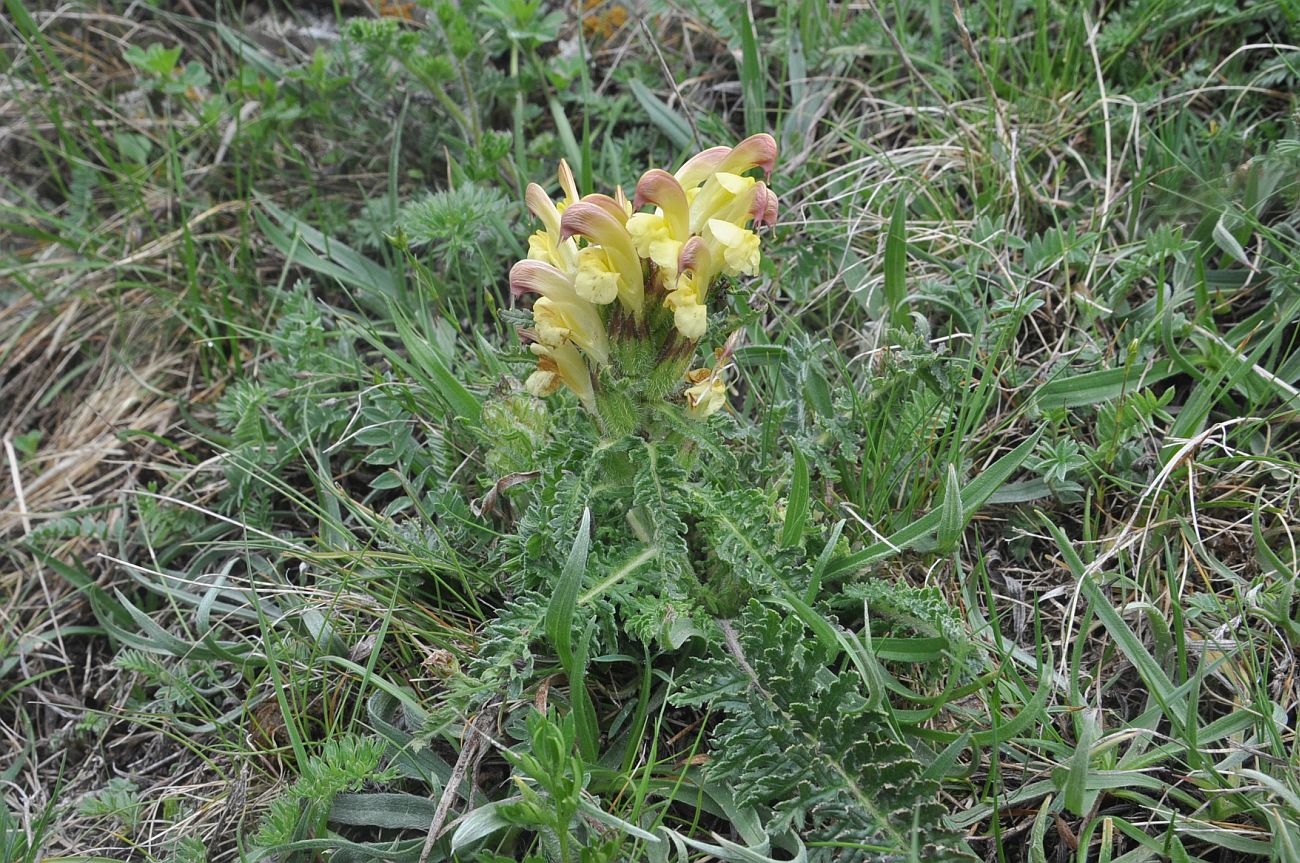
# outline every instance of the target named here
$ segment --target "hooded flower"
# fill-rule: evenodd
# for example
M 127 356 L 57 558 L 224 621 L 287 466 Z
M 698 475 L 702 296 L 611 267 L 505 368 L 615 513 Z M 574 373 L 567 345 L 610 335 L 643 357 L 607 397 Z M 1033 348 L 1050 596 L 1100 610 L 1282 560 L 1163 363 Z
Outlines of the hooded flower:
M 532 353 L 539 357 L 538 367 L 525 382 L 525 388 L 531 393 L 539 397 L 546 397 L 557 391 L 562 383 L 573 391 L 588 410 L 595 412 L 594 389 L 589 368 L 579 352 L 573 345 L 565 343 L 555 346 L 550 346 L 540 343 L 534 343 L 529 346 Z
M 674 311 L 674 325 L 684 338 L 697 340 L 703 336 L 707 327 L 707 308 L 705 304 L 708 281 L 712 272 L 711 257 L 703 238 L 693 237 L 684 245 L 675 269 L 679 272 L 673 282 L 674 286 L 666 298 L 664 303 Z
M 671 281 L 676 274 L 679 254 L 690 236 L 689 207 L 686 192 L 675 177 L 660 169 L 652 169 L 644 174 L 638 183 L 632 207 L 637 210 L 647 205 L 655 205 L 654 213 L 637 212 L 628 218 L 627 227 L 639 254 L 650 259 L 665 272 L 665 277 Z
M 688 411 L 694 418 L 705 419 L 726 405 L 726 386 L 723 369 L 698 368 L 687 373 L 686 378 L 691 385 L 686 388 L 685 395 Z
M 640 258 L 624 223 L 627 215 L 611 198 L 604 201 L 585 199 L 566 208 L 561 220 L 560 236 L 563 241 L 579 235 L 589 243 L 579 251 L 575 287 L 581 297 L 597 304 L 608 304 L 617 297 L 626 310 L 640 317 L 644 303 L 644 282 Z
M 604 325 L 595 306 L 578 294 L 572 277 L 546 262 L 535 260 L 524 260 L 515 264 L 510 273 L 511 292 L 517 297 L 532 291 L 541 295 L 532 305 L 539 341 L 548 345 L 555 345 L 570 340 L 599 365 L 607 365 L 609 361 L 608 340 Z
M 558 175 L 561 187 L 566 196 L 558 204 L 554 203 L 541 186 L 531 182 L 526 190 L 525 200 L 529 210 L 543 225 L 543 229 L 532 233 L 528 239 L 528 258 L 545 262 L 565 272 L 572 272 L 576 265 L 577 246 L 574 241 L 561 239 L 561 212 L 578 200 L 576 186 L 571 170 L 565 161 L 561 160 Z

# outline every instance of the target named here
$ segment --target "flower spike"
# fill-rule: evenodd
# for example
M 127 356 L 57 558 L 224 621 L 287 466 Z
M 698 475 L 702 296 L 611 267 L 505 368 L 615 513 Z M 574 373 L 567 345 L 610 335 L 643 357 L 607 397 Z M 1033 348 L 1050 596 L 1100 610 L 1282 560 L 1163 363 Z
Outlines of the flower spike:
M 721 276 L 757 275 L 762 264 L 760 230 L 777 222 L 780 203 L 768 184 L 778 159 L 774 137 L 758 133 L 731 147 L 714 147 L 693 155 L 674 172 L 652 167 L 639 177 L 630 201 L 621 188 L 581 197 L 570 166 L 561 160 L 558 176 L 563 198 L 552 200 L 540 185 L 530 184 L 525 197 L 529 209 L 544 227 L 528 236 L 528 259 L 514 264 L 509 277 L 510 292 L 516 299 L 531 293 L 531 325 L 521 333 L 538 362 L 525 388 L 541 398 L 568 388 L 597 420 L 603 435 L 655 434 L 656 403 L 669 398 L 684 415 L 702 419 L 726 407 L 727 369 L 740 332 L 735 332 L 713 362 L 692 370 L 692 359 L 714 323 L 725 317 L 711 291 Z

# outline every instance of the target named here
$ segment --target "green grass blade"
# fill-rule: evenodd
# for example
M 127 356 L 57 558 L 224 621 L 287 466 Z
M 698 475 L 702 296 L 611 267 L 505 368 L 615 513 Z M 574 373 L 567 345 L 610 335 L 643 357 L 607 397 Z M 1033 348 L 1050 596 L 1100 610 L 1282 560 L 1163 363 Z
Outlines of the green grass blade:
M 653 125 L 666 135 L 675 146 L 682 150 L 689 149 L 693 144 L 693 135 L 688 122 L 653 93 L 645 84 L 634 78 L 629 83 L 629 88 Z
M 960 486 L 955 466 L 950 464 L 947 473 L 944 496 L 940 508 L 940 518 L 937 530 L 937 541 L 936 550 L 942 554 L 950 554 L 956 549 L 965 526 Z
M 941 510 L 936 509 L 883 540 L 831 563 L 826 569 L 825 577 L 834 577 L 854 571 L 890 557 L 904 549 L 921 547 L 938 528 L 941 518 Z M 1030 455 L 1043 433 L 1041 429 L 1010 452 L 998 460 L 962 490 L 961 499 L 964 520 L 968 520 L 999 489 Z
M 443 362 L 436 352 L 429 346 L 428 341 L 417 333 L 411 321 L 394 305 L 390 310 L 401 341 L 420 380 L 447 403 L 454 415 L 477 423 L 481 413 L 481 403 L 459 380 Z
M 780 542 L 783 548 L 789 548 L 798 544 L 802 537 L 809 509 L 809 471 L 806 459 L 797 445 L 792 442 L 794 461 L 793 475 L 789 494 L 787 498 L 786 511 Z
M 897 198 L 886 238 L 884 260 L 884 294 L 891 322 L 900 326 L 907 295 L 906 276 L 907 250 L 906 225 L 907 205 L 906 195 L 900 194 Z
M 744 115 L 747 134 L 751 135 L 766 131 L 766 84 L 764 70 L 757 39 L 752 0 L 746 0 L 744 7 L 745 19 L 740 26 L 741 40 L 741 81 L 744 100 Z

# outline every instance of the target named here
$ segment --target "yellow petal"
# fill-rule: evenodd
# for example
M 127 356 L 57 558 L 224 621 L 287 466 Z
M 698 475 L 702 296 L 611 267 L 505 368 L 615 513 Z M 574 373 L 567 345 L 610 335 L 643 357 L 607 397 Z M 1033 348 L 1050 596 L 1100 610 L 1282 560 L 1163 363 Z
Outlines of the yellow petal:
M 700 233 L 710 219 L 719 218 L 735 221 L 749 211 L 755 192 L 755 180 L 735 174 L 720 172 L 711 176 L 691 202 L 689 222 L 691 233 Z
M 580 198 L 572 170 L 565 159 L 561 159 L 559 163 L 558 178 L 561 188 L 565 194 L 563 205 L 560 209 L 577 202 Z
M 548 339 L 542 331 L 543 321 L 539 316 L 539 306 L 548 324 L 568 331 L 563 337 L 571 340 L 600 365 L 607 365 L 609 361 L 608 337 L 598 311 L 592 303 L 579 296 L 571 276 L 544 262 L 532 260 L 516 262 L 510 273 L 510 288 L 512 295 L 519 297 L 526 293 L 535 292 L 542 295 L 533 305 L 534 318 L 543 342 L 555 342 L 555 338 Z
M 695 340 L 701 339 L 707 330 L 707 308 L 699 304 L 680 305 L 674 309 L 674 325 L 684 338 Z
M 619 299 L 628 310 L 639 316 L 644 305 L 644 287 L 640 259 L 624 224 L 599 204 L 585 200 L 566 208 L 561 220 L 561 238 L 566 239 L 571 236 L 582 236 L 600 247 L 606 257 L 610 269 L 618 274 L 617 290 Z M 579 280 L 581 280 L 582 258 L 580 253 L 579 268 Z M 586 284 L 591 287 L 590 275 Z
M 688 380 L 699 381 L 684 391 L 689 412 L 692 416 L 702 419 L 712 415 L 726 404 L 726 387 L 719 372 L 703 369 L 697 369 L 688 374 Z
M 754 232 L 742 228 L 731 222 L 714 219 L 708 222 L 706 239 L 712 239 L 721 250 L 723 261 L 723 271 L 732 274 L 742 273 L 752 275 L 758 272 L 760 260 L 760 240 Z
M 549 346 L 558 346 L 569 340 L 572 332 L 562 312 L 553 301 L 543 297 L 537 300 L 533 306 L 533 318 L 539 340 Z
M 545 370 L 539 368 L 530 374 L 524 385 L 527 391 L 537 397 L 544 398 L 553 394 L 561 384 L 561 379 L 555 371 Z
M 619 296 L 621 275 L 612 266 L 604 249 L 598 246 L 587 246 L 579 251 L 577 271 L 574 278 L 574 288 L 578 297 L 589 302 L 602 305 L 612 302 Z

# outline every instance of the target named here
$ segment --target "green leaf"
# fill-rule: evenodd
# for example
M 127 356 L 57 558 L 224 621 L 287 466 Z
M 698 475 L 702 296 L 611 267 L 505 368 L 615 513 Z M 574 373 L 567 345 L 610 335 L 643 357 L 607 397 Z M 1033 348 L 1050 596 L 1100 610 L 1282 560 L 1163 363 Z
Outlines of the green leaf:
M 1229 214 L 1225 212 L 1215 223 L 1212 233 L 1212 237 L 1216 245 L 1236 261 L 1246 267 L 1250 267 L 1250 261 L 1243 247 L 1227 224 Z
M 944 497 L 940 509 L 940 519 L 937 531 L 937 543 L 936 550 L 943 554 L 950 554 L 956 549 L 961 537 L 965 524 L 961 499 L 961 491 L 955 466 L 949 464 Z
M 406 793 L 341 793 L 334 797 L 329 816 L 330 823 L 386 829 L 428 830 L 435 816 L 438 802 L 430 797 Z
M 900 194 L 897 198 L 886 238 L 884 258 L 884 293 L 891 320 L 896 325 L 901 323 L 901 316 L 907 293 L 906 280 L 907 247 L 906 230 L 907 201 L 905 194 Z
M 966 733 L 961 735 L 950 743 L 926 768 L 924 772 L 924 778 L 938 782 L 942 782 L 947 779 L 960 754 L 970 747 L 972 740 L 970 734 Z
M 422 383 L 446 402 L 455 416 L 477 423 L 481 413 L 480 402 L 447 367 L 425 338 L 416 332 L 414 326 L 395 304 L 389 308 L 399 336 L 416 372 L 416 376 Z
M 1034 405 L 1040 410 L 1046 410 L 1094 405 L 1112 400 L 1142 388 L 1151 386 L 1177 373 L 1177 369 L 1171 360 L 1160 360 L 1144 371 L 1123 367 L 1085 373 L 1067 377 L 1057 377 L 1039 387 L 1032 396 Z
M 1049 794 L 1044 800 L 1035 818 L 1030 834 L 1028 851 L 1030 863 L 1047 863 L 1048 859 L 1044 847 L 1044 843 L 1050 808 L 1053 798 Z
M 1064 532 L 1044 514 L 1040 513 L 1041 520 L 1053 535 L 1068 567 L 1078 582 L 1078 589 L 1121 651 L 1132 664 L 1173 725 L 1180 726 L 1186 714 L 1185 705 L 1181 696 L 1163 670 L 1138 637 L 1115 610 L 1086 568 Z
M 1086 815 L 1091 803 L 1090 797 L 1087 793 L 1091 759 L 1091 749 L 1098 736 L 1098 724 L 1094 718 L 1085 714 L 1080 720 L 1083 729 L 1070 760 L 1063 791 L 1064 804 L 1069 811 L 1081 816 Z
M 519 801 L 520 797 L 516 796 L 507 799 L 491 802 L 475 809 L 461 819 L 451 838 L 451 848 L 453 852 L 459 851 L 479 840 L 509 826 L 512 823 L 500 814 L 501 809 Z
M 373 308 L 382 308 L 385 300 L 397 298 L 397 287 L 392 275 L 382 266 L 338 240 L 328 236 L 279 207 L 271 200 L 255 192 L 260 209 L 254 213 L 260 229 L 289 261 L 337 279 L 346 286 L 357 289 L 361 292 L 360 300 Z M 275 220 L 271 222 L 263 215 L 263 211 Z
M 751 135 L 766 131 L 766 98 L 765 75 L 757 41 L 756 29 L 751 1 L 747 0 L 744 4 L 744 20 L 740 26 L 741 44 L 741 79 L 744 102 L 744 115 L 747 134 Z
M 792 449 L 794 457 L 794 467 L 790 490 L 787 500 L 785 517 L 780 541 L 783 548 L 789 548 L 798 544 L 802 538 L 809 509 L 809 471 L 807 462 L 798 445 L 792 442 Z
M 577 598 L 585 571 L 590 544 L 590 510 L 584 507 L 580 525 L 546 611 L 544 625 L 545 633 L 563 663 L 572 659 L 572 629 L 577 606 Z
M 881 541 L 831 563 L 825 571 L 825 576 L 829 578 L 849 573 L 893 556 L 903 549 L 920 546 L 939 526 L 941 511 L 936 509 Z M 964 520 L 969 520 L 1024 462 L 1032 453 L 1043 433 L 1040 429 L 1010 452 L 998 460 L 962 490 L 961 499 Z
M 665 103 L 638 79 L 634 78 L 628 83 L 633 95 L 639 103 L 652 123 L 663 132 L 676 147 L 683 150 L 689 149 L 694 144 L 694 137 L 687 121 Z
M 575 625 L 579 590 L 585 573 L 590 544 L 590 510 L 584 507 L 581 523 L 545 614 L 544 629 L 554 647 L 568 678 L 573 711 L 578 733 L 577 742 L 584 758 L 593 762 L 598 756 L 599 730 L 594 706 L 584 684 L 587 661 L 587 646 L 594 630 L 595 621 L 591 620 L 585 628 L 576 649 L 573 644 L 572 634 Z
M 810 405 L 822 416 L 829 418 L 836 416 L 832 395 L 828 382 L 818 369 L 809 366 L 805 382 L 805 389 Z
M 1052 493 L 1051 489 L 1042 478 L 1033 478 L 1007 484 L 990 496 L 988 503 L 993 504 L 1010 504 L 1023 503 L 1050 497 Z
M 813 569 L 804 597 L 805 602 L 811 604 L 816 600 L 820 592 L 821 582 L 834 554 L 847 519 L 842 519 L 833 526 L 825 545 Z

